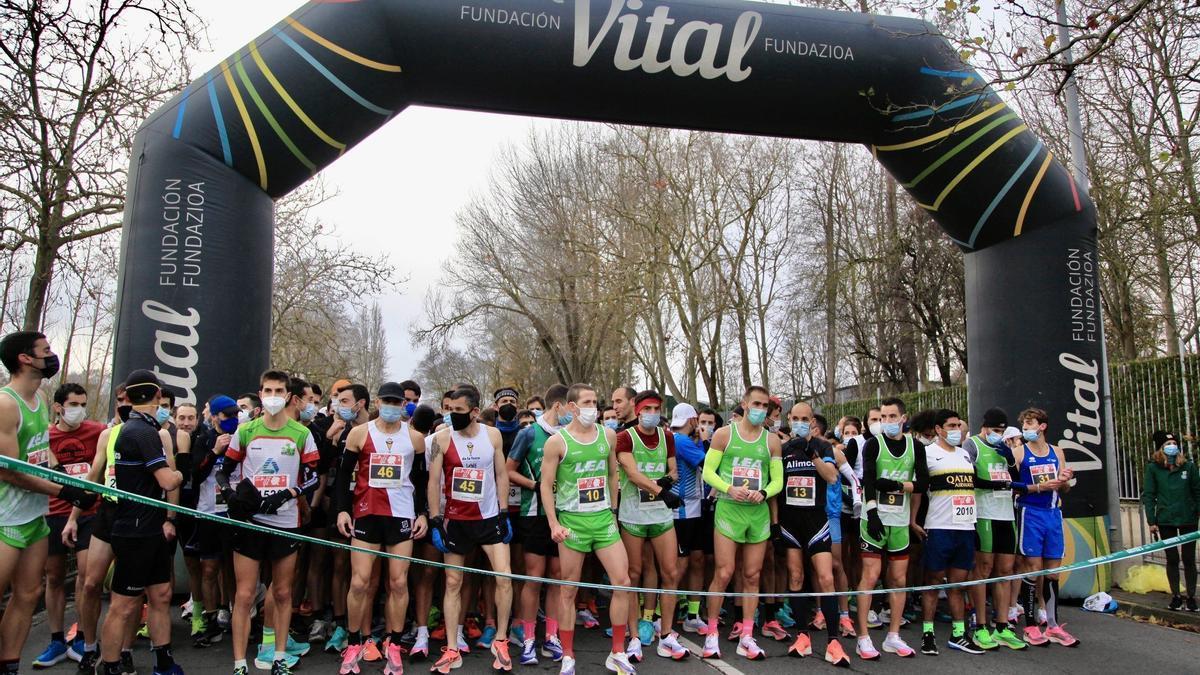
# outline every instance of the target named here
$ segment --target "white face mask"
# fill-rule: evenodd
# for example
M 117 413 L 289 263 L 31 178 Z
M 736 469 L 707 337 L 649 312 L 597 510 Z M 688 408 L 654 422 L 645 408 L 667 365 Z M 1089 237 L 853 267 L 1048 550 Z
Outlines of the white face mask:
M 237 417 L 239 424 L 247 422 L 250 420 L 250 412 L 247 410 L 239 410 Z
M 272 397 L 267 397 L 262 400 L 264 408 L 269 414 L 274 415 L 282 411 L 286 404 L 286 399 L 283 397 L 274 396 Z
M 873 422 L 869 424 L 869 431 L 872 436 L 878 435 L 882 432 L 882 428 L 880 422 Z
M 590 425 L 595 423 L 598 417 L 598 408 L 594 407 L 590 407 L 588 408 L 579 408 L 579 412 L 578 417 L 580 422 L 585 425 Z
M 78 426 L 84 419 L 86 415 L 86 411 L 84 407 L 80 406 L 73 406 L 75 407 L 65 408 L 62 417 L 66 424 L 72 427 Z

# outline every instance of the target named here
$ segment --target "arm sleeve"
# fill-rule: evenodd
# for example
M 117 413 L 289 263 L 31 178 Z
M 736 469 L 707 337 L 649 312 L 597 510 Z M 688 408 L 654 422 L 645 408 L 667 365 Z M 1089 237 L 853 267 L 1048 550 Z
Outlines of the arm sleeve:
M 914 444 L 914 461 L 915 477 L 913 483 L 913 494 L 921 494 L 925 492 L 929 484 L 929 473 L 926 455 L 925 446 L 918 444 Z
M 240 449 L 234 454 L 235 445 L 239 444 L 239 434 L 235 433 L 231 435 L 230 444 L 224 455 L 219 461 L 216 477 L 217 485 L 223 490 L 230 487 L 230 478 L 241 462 L 242 456 Z
M 429 479 L 427 452 L 414 457 L 410 478 L 414 485 L 414 507 L 418 515 L 424 512 L 428 512 L 429 500 L 428 484 Z M 426 442 L 428 446 L 428 436 Z
M 346 450 L 342 455 L 336 474 L 334 493 L 335 513 L 346 512 L 351 514 L 352 506 L 352 496 L 350 488 L 351 477 L 356 473 L 359 460 L 359 453 Z
M 702 478 L 704 482 L 720 492 L 727 493 L 732 485 L 725 481 L 719 476 L 718 470 L 723 457 L 723 452 L 717 450 L 709 449 L 705 456 L 703 465 Z
M 320 483 L 320 475 L 317 470 L 317 459 L 314 457 L 312 461 L 301 464 L 301 482 L 299 486 L 299 496 L 303 496 L 307 499 L 312 499 Z
M 857 488 L 859 484 L 859 480 L 855 474 L 853 468 L 849 462 L 838 467 L 839 472 L 846 480 L 853 496 L 858 496 Z
M 862 480 L 863 494 L 863 500 L 868 503 L 877 500 L 877 492 L 875 486 L 875 480 L 877 472 L 876 464 L 879 448 L 877 440 L 873 438 L 868 440 L 863 450 L 863 476 Z
M 772 457 L 770 463 L 770 472 L 769 481 L 765 489 L 766 497 L 769 499 L 774 497 L 782 491 L 784 483 L 784 474 L 783 461 L 781 457 Z
M 1141 497 L 1146 520 L 1148 525 L 1156 525 L 1157 488 L 1154 480 L 1153 462 L 1146 464 L 1143 482 L 1142 481 L 1143 489 Z

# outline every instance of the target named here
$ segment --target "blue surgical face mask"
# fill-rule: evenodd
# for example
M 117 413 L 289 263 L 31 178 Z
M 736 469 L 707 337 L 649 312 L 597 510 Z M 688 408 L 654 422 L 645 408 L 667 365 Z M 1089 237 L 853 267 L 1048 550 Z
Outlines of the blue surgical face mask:
M 835 428 L 834 431 L 834 435 L 837 440 L 842 440 L 843 436 L 841 429 Z
M 962 441 L 962 430 L 948 430 L 946 440 L 949 445 L 954 446 L 959 446 Z
M 1039 435 L 1038 430 L 1034 429 L 1024 429 L 1022 432 L 1023 439 L 1027 442 L 1033 442 L 1037 440 Z
M 811 425 L 807 422 L 799 422 L 792 425 L 791 430 L 793 436 L 800 438 L 807 438 L 811 431 Z
M 572 422 L 574 418 L 573 414 L 565 410 L 560 412 L 558 418 L 558 424 L 564 426 Z
M 1163 449 L 1164 454 L 1169 457 L 1174 457 L 1178 455 L 1180 451 L 1179 446 L 1175 445 L 1165 445 Z
M 993 431 L 988 433 L 986 437 L 987 442 L 992 445 L 998 445 L 1002 440 L 1002 435 Z
M 237 418 L 227 418 L 219 421 L 217 426 L 219 427 L 220 431 L 227 434 L 232 433 L 237 430 L 239 422 Z
M 404 416 L 410 418 L 414 414 L 417 407 L 417 404 L 413 402 L 408 402 L 404 407 Z
M 884 435 L 891 437 L 899 436 L 901 434 L 902 426 L 900 422 L 886 422 L 882 424 L 882 431 Z
M 660 413 L 654 412 L 644 412 L 639 417 L 640 425 L 644 428 L 652 429 L 657 427 L 661 421 L 661 417 Z
M 616 432 L 619 428 L 619 424 L 618 420 L 614 419 L 609 419 L 604 421 L 604 426 Z
M 544 412 L 543 410 L 539 409 L 533 409 L 532 411 L 536 419 L 537 418 L 541 418 Z
M 317 410 L 316 405 L 312 402 L 308 402 L 304 408 L 299 413 L 299 417 L 301 421 L 306 422 L 310 421 L 315 418 Z
M 404 410 L 401 406 L 386 404 L 379 407 L 379 417 L 386 423 L 392 424 L 401 420 Z
M 354 420 L 357 416 L 357 412 L 351 407 L 339 406 L 337 409 L 341 419 L 348 422 Z
M 762 425 L 766 419 L 767 415 L 767 410 L 759 408 L 749 410 L 746 415 L 748 421 L 754 426 Z
M 156 411 L 155 415 L 157 422 L 161 425 L 166 423 L 170 418 L 170 410 L 166 408 L 159 407 Z
M 443 415 L 443 421 L 446 426 L 451 426 L 451 413 L 445 412 Z

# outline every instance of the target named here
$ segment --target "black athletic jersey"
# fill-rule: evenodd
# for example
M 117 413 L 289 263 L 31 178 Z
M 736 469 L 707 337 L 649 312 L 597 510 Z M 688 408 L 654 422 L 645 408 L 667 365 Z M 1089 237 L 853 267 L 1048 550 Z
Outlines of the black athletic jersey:
M 165 500 L 165 494 L 154 475 L 157 470 L 168 466 L 159 432 L 160 427 L 154 417 L 134 410 L 121 428 L 116 442 L 114 455 L 116 488 L 157 500 Z M 165 510 L 152 506 L 144 505 L 122 498 L 117 504 L 112 529 L 113 536 L 142 537 L 159 535 L 166 516 Z
M 857 462 L 861 449 L 859 446 L 858 438 L 851 438 L 845 444 L 842 451 L 847 463 L 852 469 L 861 465 Z M 853 501 L 852 486 L 848 478 L 843 475 L 839 475 L 839 479 L 841 486 L 843 513 L 853 513 Z
M 833 447 L 826 441 L 819 438 L 808 439 L 792 438 L 782 447 L 782 458 L 784 466 L 784 488 L 779 504 L 782 509 L 812 510 L 824 514 L 829 484 L 820 476 L 813 461 L 810 457 L 811 447 L 816 449 L 817 461 L 823 461 L 827 458 L 833 459 Z

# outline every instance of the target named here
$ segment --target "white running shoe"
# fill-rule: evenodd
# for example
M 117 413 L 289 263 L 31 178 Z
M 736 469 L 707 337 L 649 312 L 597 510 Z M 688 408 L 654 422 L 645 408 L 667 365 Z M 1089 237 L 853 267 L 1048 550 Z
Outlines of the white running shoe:
M 703 619 L 699 617 L 685 619 L 682 625 L 684 632 L 693 633 L 700 633 L 707 629 L 707 622 Z
M 678 633 L 672 632 L 668 636 L 660 637 L 657 648 L 657 655 L 664 658 L 669 658 L 677 661 L 687 658 L 691 653 L 678 642 Z
M 635 636 L 630 639 L 627 647 L 624 653 L 632 663 L 640 663 L 643 659 L 643 655 L 642 644 L 639 638 Z
M 574 658 L 570 656 L 564 655 L 561 662 L 560 675 L 575 675 L 575 664 L 576 662 Z
M 719 643 L 719 637 L 717 633 L 713 632 L 707 634 L 702 652 L 702 658 L 708 659 L 712 658 L 719 659 L 721 658 Z
M 751 633 L 743 633 L 740 639 L 736 650 L 737 654 L 751 660 L 761 660 L 766 658 L 766 654 L 757 644 Z
M 630 662 L 630 660 L 626 653 L 616 652 L 612 652 L 607 657 L 605 663 L 606 669 L 619 675 L 636 675 L 636 669 Z
M 883 624 L 879 615 L 873 610 L 869 610 L 868 614 L 867 623 L 869 628 L 880 628 Z
M 1037 614 L 1037 621 L 1038 625 L 1046 624 L 1048 622 L 1047 613 L 1045 609 L 1038 609 Z
M 882 648 L 884 652 L 892 653 L 903 658 L 913 657 L 915 653 L 898 634 L 893 633 L 889 633 L 883 643 Z

